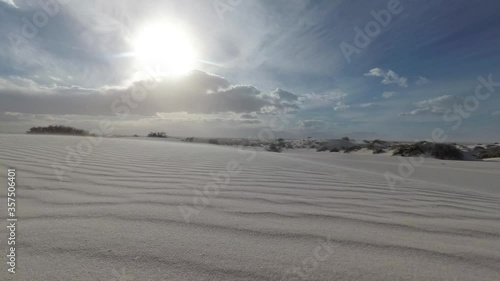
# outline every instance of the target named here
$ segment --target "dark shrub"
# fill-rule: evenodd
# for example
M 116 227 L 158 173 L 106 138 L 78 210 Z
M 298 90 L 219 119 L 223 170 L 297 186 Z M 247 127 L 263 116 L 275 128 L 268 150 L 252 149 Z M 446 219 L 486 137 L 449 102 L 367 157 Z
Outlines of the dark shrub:
M 267 151 L 280 153 L 281 151 L 282 153 L 283 148 L 276 144 L 277 143 L 273 143 L 271 144 L 270 144 L 268 148 L 266 148 Z
M 500 156 L 500 147 L 498 146 L 488 146 L 485 150 L 484 148 L 481 150 L 474 150 L 479 158 L 481 159 L 492 158 L 499 158 Z
M 337 148 L 333 148 L 329 151 L 332 152 L 339 152 L 339 149 Z
M 349 137 L 344 137 L 340 140 L 349 141 L 350 141 Z
M 351 146 L 353 147 L 349 147 L 344 150 L 344 153 L 349 153 L 351 152 L 360 150 L 362 148 L 359 146 Z
M 28 131 L 25 133 L 32 134 L 53 134 L 72 135 L 78 135 L 85 136 L 89 135 L 89 132 L 87 131 L 67 126 L 51 125 L 50 126 L 44 127 L 33 127 Z
M 328 151 L 328 147 L 324 146 L 320 147 L 317 149 L 317 152 L 321 152 Z
M 219 145 L 219 141 L 216 139 L 209 139 L 208 143 L 210 144 Z
M 463 156 L 461 151 L 453 145 L 439 143 L 434 146 L 433 150 L 431 150 L 431 155 L 439 159 L 452 160 L 463 160 Z
M 373 154 L 377 154 L 384 153 L 385 151 L 384 149 L 380 148 L 374 148 L 373 150 Z
M 405 144 L 396 146 L 396 148 L 393 155 L 399 155 L 405 157 L 413 157 L 417 156 L 424 155 L 432 156 L 438 159 L 449 160 L 463 160 L 463 156 L 461 151 L 454 146 L 449 144 L 436 143 L 432 143 L 423 141 L 413 144 Z
M 166 138 L 167 138 L 167 136 L 165 132 L 152 132 L 148 134 L 148 137 Z
M 267 151 L 280 153 L 280 151 L 281 153 L 286 146 L 287 148 L 287 144 L 286 144 L 284 139 L 280 138 L 278 139 L 269 145 L 266 149 Z

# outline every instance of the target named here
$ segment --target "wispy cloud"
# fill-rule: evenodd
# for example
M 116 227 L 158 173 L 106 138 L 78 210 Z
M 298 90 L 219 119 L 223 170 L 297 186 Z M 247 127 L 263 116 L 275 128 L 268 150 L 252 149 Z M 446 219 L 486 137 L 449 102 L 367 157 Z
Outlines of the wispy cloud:
M 429 114 L 442 114 L 451 108 L 454 103 L 457 102 L 457 98 L 452 95 L 445 95 L 434 98 L 424 100 L 414 103 L 415 109 L 409 112 L 399 114 L 402 116 L 418 115 Z
M 299 128 L 308 129 L 322 129 L 326 127 L 325 121 L 321 120 L 300 120 L 299 123 Z
M 419 86 L 422 85 L 429 83 L 430 83 L 430 80 L 422 76 L 419 76 L 416 82 L 414 83 Z
M 13 0 L 0 0 L 0 2 L 4 2 L 16 8 L 20 8 L 15 4 L 15 1 Z
M 340 101 L 336 103 L 333 108 L 336 111 L 344 111 L 350 108 L 350 105 L 348 105 Z
M 374 68 L 369 71 L 369 72 L 364 75 L 366 76 L 381 77 L 383 78 L 381 82 L 381 83 L 386 85 L 391 84 L 396 84 L 401 87 L 408 87 L 407 80 L 408 79 L 404 77 L 400 77 L 397 73 L 391 70 L 386 71 L 380 68 Z
M 398 93 L 393 91 L 387 91 L 389 92 L 384 92 L 382 95 L 383 98 L 387 99 L 398 95 Z
M 377 107 L 378 105 L 374 103 L 364 103 L 357 105 L 361 108 L 364 108 Z

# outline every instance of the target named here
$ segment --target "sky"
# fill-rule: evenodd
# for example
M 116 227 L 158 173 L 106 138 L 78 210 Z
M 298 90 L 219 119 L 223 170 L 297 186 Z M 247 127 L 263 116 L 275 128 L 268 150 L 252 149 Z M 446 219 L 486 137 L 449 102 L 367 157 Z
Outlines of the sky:
M 209 0 L 205 1 L 133 0 L 82 1 L 72 0 L 0 0 L 0 133 L 21 133 L 33 126 L 66 125 L 90 130 L 99 128 L 103 121 L 113 122 L 112 134 L 146 134 L 151 131 L 164 131 L 174 136 L 222 137 L 255 137 L 270 130 L 275 137 L 298 138 L 306 137 L 333 138 L 347 136 L 357 139 L 432 140 L 437 130 L 450 141 L 500 141 L 500 2 L 496 0 L 473 1 L 459 0 L 309 0 Z

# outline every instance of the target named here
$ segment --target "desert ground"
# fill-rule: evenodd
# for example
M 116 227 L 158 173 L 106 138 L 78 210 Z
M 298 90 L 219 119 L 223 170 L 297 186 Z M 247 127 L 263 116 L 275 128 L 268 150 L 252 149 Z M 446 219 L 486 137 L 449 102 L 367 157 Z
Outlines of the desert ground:
M 1 214 L 6 225 L 7 168 L 15 168 L 17 173 L 18 231 L 18 266 L 15 280 L 309 280 L 491 280 L 500 281 L 500 161 L 447 161 L 427 158 L 413 167 L 413 171 L 391 186 L 384 175 L 387 171 L 398 176 L 403 158 L 367 154 L 319 153 L 314 150 L 294 150 L 275 153 L 247 148 L 167 141 L 162 139 L 105 138 L 88 148 L 87 137 L 23 135 L 0 135 L 0 165 L 2 172 Z M 0 235 L 7 238 L 7 228 L 0 227 Z M 2 255 L 2 264 L 6 265 L 6 255 Z M 4 269 L 1 276 L 11 278 Z M 3 250 L 8 246 L 2 238 Z

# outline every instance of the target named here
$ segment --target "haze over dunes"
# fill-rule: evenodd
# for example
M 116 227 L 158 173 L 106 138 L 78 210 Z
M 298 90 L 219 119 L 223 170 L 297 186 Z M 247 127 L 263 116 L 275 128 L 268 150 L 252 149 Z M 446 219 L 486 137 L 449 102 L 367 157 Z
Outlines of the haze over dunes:
M 83 137 L 18 135 L 0 135 L 0 153 L 3 169 L 14 166 L 18 171 L 18 192 L 22 245 L 19 249 L 19 280 L 300 280 L 291 270 L 296 267 L 311 280 L 500 280 L 500 217 L 499 162 L 477 162 L 426 160 L 411 178 L 392 189 L 388 187 L 382 172 L 397 170 L 398 157 L 320 153 L 303 151 L 277 153 L 242 151 L 231 147 L 140 139 L 106 139 L 72 172 L 65 173 L 65 181 L 58 181 L 51 164 L 65 162 L 66 146 L 75 147 Z M 228 164 L 236 161 L 241 172 L 232 174 L 218 194 L 201 198 L 199 194 L 207 184 L 225 180 L 213 174 L 226 171 Z M 329 247 L 315 267 L 302 261 L 310 261 L 316 248 L 322 245 Z M 179 206 L 195 207 L 201 212 L 189 216 L 189 223 L 179 210 Z
M 116 134 L 146 134 L 151 131 L 167 130 L 171 135 L 209 137 L 248 137 L 267 127 L 276 115 L 282 115 L 288 119 L 278 137 L 289 138 L 315 137 L 320 138 L 339 138 L 347 135 L 359 139 L 423 140 L 429 138 L 435 128 L 443 128 L 449 141 L 499 142 L 498 120 L 500 76 L 498 72 L 500 41 L 499 1 L 438 0 L 430 1 L 388 0 L 278 0 L 274 1 L 260 0 L 150 0 L 145 2 L 130 0 L 83 1 L 55 0 L 0 0 L 0 60 L 0 133 L 24 133 L 25 127 L 44 126 L 54 123 L 92 130 L 104 119 L 114 122 Z M 118 114 L 127 115 L 125 119 L 118 118 Z

